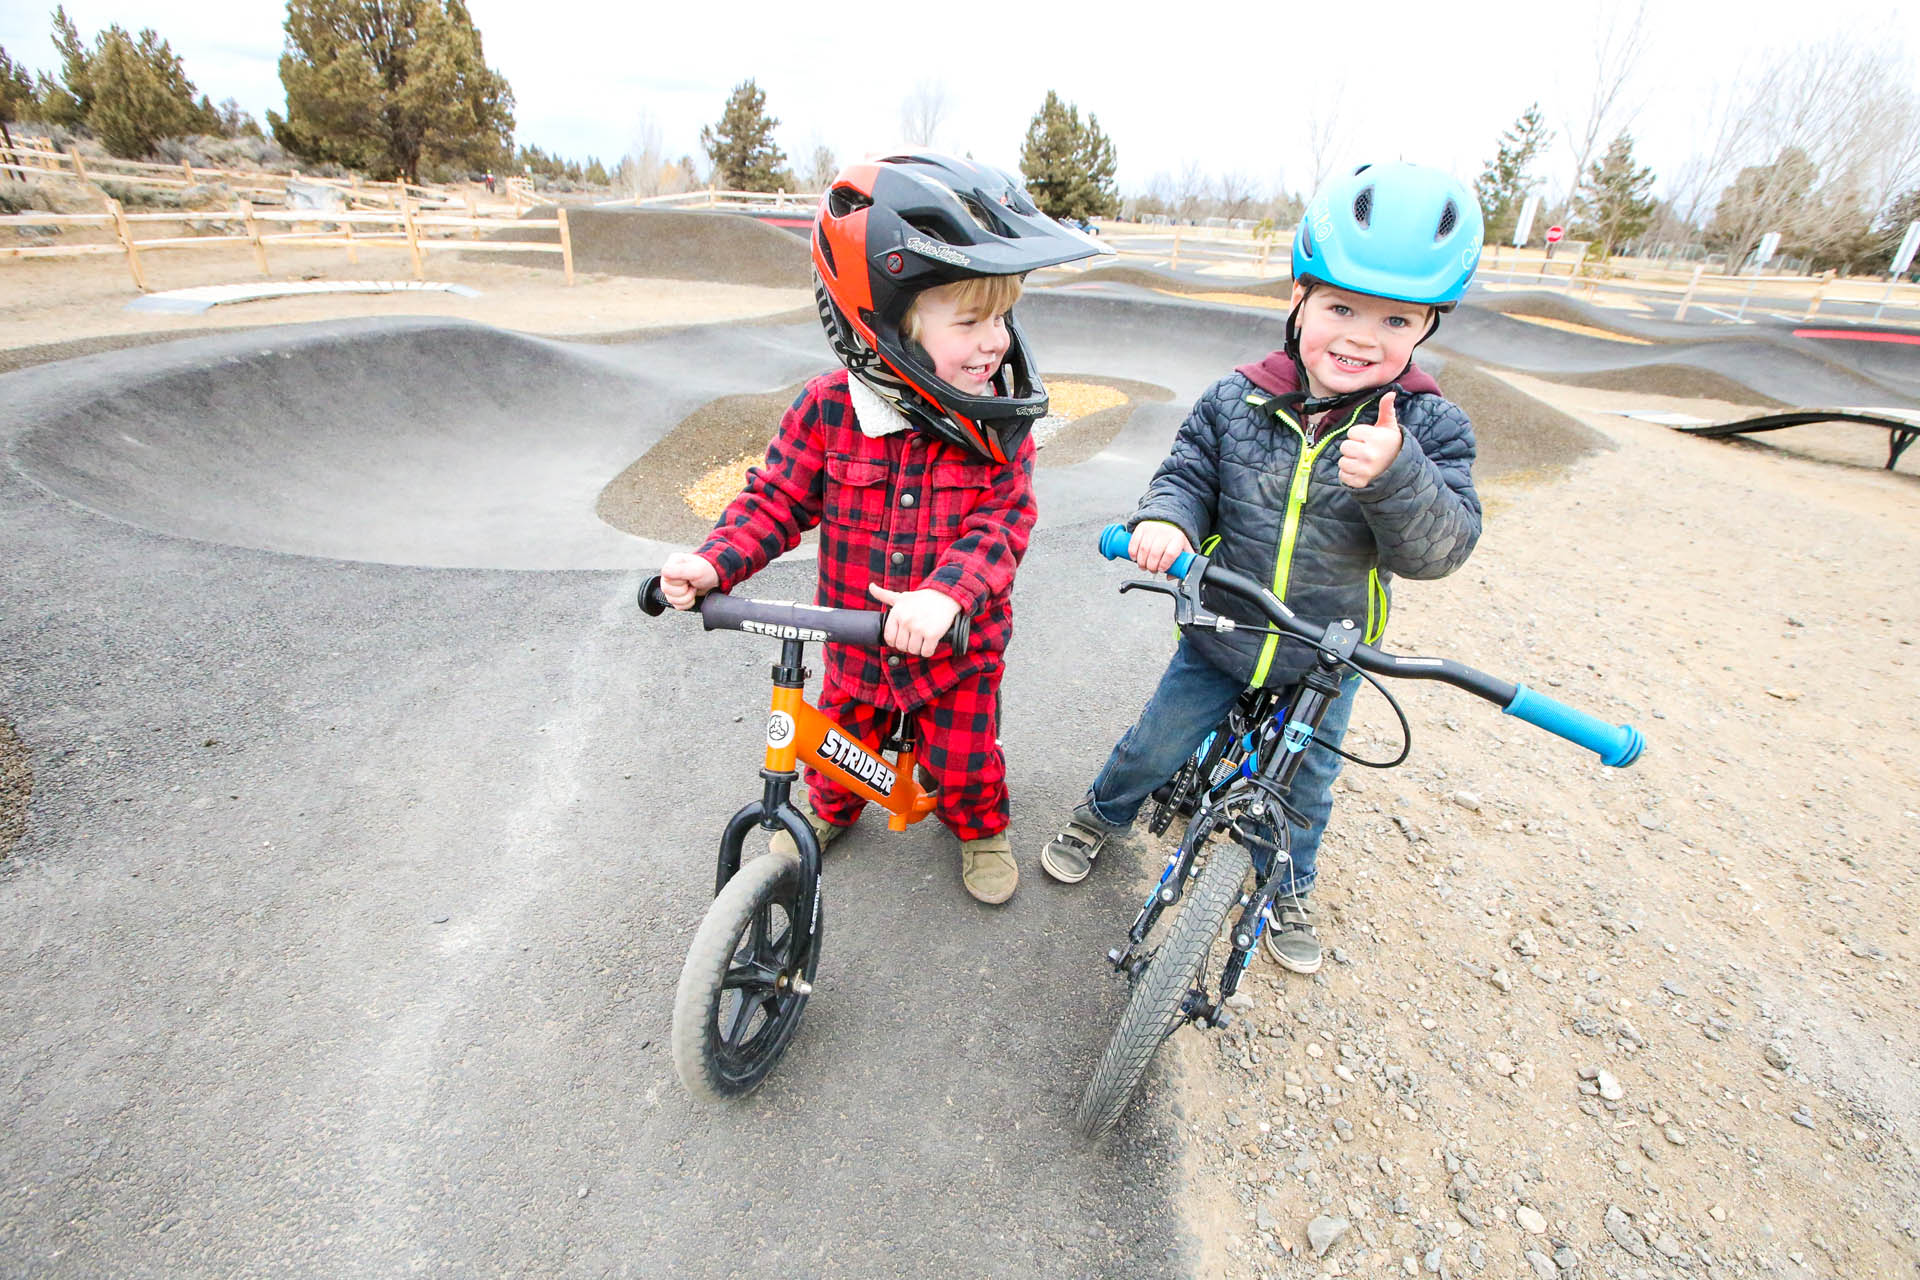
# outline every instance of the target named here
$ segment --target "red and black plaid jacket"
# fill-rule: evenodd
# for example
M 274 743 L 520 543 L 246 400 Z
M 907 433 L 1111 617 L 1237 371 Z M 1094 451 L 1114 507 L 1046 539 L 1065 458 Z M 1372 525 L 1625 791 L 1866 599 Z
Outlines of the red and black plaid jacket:
M 998 668 L 1012 631 L 1010 593 L 1015 570 L 1027 547 L 1037 510 L 1032 488 L 1034 445 L 1029 437 L 1011 465 L 994 465 L 911 428 L 874 438 L 859 431 L 843 370 L 815 378 L 784 416 L 765 457 L 697 551 L 718 570 L 720 590 L 730 590 L 799 542 L 804 530 L 820 525 L 817 603 L 829 607 L 879 609 L 866 588 L 873 583 L 901 592 L 930 587 L 950 596 L 973 620 L 969 651 L 959 659 L 944 645 L 930 658 L 836 645 L 827 646 L 827 680 L 847 695 L 880 706 L 913 708 L 977 671 Z

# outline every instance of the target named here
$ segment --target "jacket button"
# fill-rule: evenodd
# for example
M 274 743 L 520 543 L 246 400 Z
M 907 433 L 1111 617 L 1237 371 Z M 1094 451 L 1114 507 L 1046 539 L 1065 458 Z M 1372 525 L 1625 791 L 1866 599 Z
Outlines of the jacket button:
M 900 657 L 896 654 L 892 654 L 887 656 L 887 665 L 893 668 L 897 668 L 900 663 Z
M 915 495 L 910 492 L 901 495 L 900 501 L 900 505 L 904 507 L 911 507 L 915 505 Z
M 896 551 L 891 554 L 890 561 L 895 566 L 900 566 L 905 564 L 907 560 L 906 552 Z

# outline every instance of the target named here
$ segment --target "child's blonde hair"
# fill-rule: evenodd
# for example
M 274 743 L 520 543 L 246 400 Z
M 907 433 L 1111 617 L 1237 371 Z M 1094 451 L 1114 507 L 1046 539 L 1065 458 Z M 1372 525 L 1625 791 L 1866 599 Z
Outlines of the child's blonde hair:
M 976 312 L 988 315 L 1000 314 L 1011 310 L 1023 293 L 1022 277 L 1011 275 L 992 275 L 975 277 L 922 291 L 914 297 L 902 322 L 903 335 L 910 341 L 918 341 L 921 327 L 919 299 L 929 293 L 945 292 L 960 313 Z

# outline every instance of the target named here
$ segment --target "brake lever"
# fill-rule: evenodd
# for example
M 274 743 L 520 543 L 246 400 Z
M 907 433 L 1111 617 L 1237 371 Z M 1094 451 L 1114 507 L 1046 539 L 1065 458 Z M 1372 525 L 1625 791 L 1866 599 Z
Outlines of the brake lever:
M 1170 596 L 1174 602 L 1176 625 L 1182 628 L 1195 627 L 1221 632 L 1235 630 L 1236 620 L 1211 613 L 1201 604 L 1200 593 L 1201 581 L 1208 563 L 1207 558 L 1196 553 L 1189 553 L 1189 566 L 1177 585 L 1161 580 L 1131 580 L 1121 584 L 1119 591 L 1145 590 Z

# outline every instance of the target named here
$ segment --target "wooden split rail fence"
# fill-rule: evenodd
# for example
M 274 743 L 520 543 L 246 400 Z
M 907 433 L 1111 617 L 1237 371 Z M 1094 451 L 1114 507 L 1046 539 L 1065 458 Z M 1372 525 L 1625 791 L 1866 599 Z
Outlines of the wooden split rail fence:
M 177 164 L 163 164 L 106 157 L 84 158 L 75 147 L 60 151 L 44 147 L 0 144 L 0 177 L 66 179 L 97 190 L 100 181 L 176 190 L 198 185 L 222 183 L 239 195 L 285 200 L 289 182 L 336 188 L 347 202 L 383 206 L 396 210 L 407 200 L 423 207 L 457 207 L 461 200 L 448 190 L 409 183 L 320 177 L 296 171 L 290 174 L 196 166 L 184 159 Z M 510 177 L 505 180 L 505 193 L 517 215 L 522 208 L 536 203 L 523 179 Z
M 573 250 L 566 208 L 558 208 L 554 219 L 503 220 L 417 212 L 409 200 L 396 212 L 359 210 L 337 211 L 257 210 L 244 201 L 232 210 L 126 213 L 118 201 L 109 199 L 106 214 L 31 213 L 0 217 L 0 227 L 92 226 L 112 229 L 114 243 L 0 247 L 0 259 L 125 254 L 135 287 L 149 293 L 141 256 L 153 250 L 204 248 L 249 242 L 261 274 L 268 274 L 267 244 L 345 247 L 350 262 L 358 263 L 358 248 L 407 248 L 415 280 L 425 280 L 424 254 L 433 250 L 560 253 L 567 285 L 574 284 Z M 558 243 L 434 237 L 432 231 L 460 229 L 555 230 Z M 217 223 L 244 228 L 237 233 L 136 238 L 135 227 L 152 223 Z M 372 235 L 356 235 L 360 225 L 376 229 Z M 262 230 L 277 224 L 290 227 L 284 231 Z

